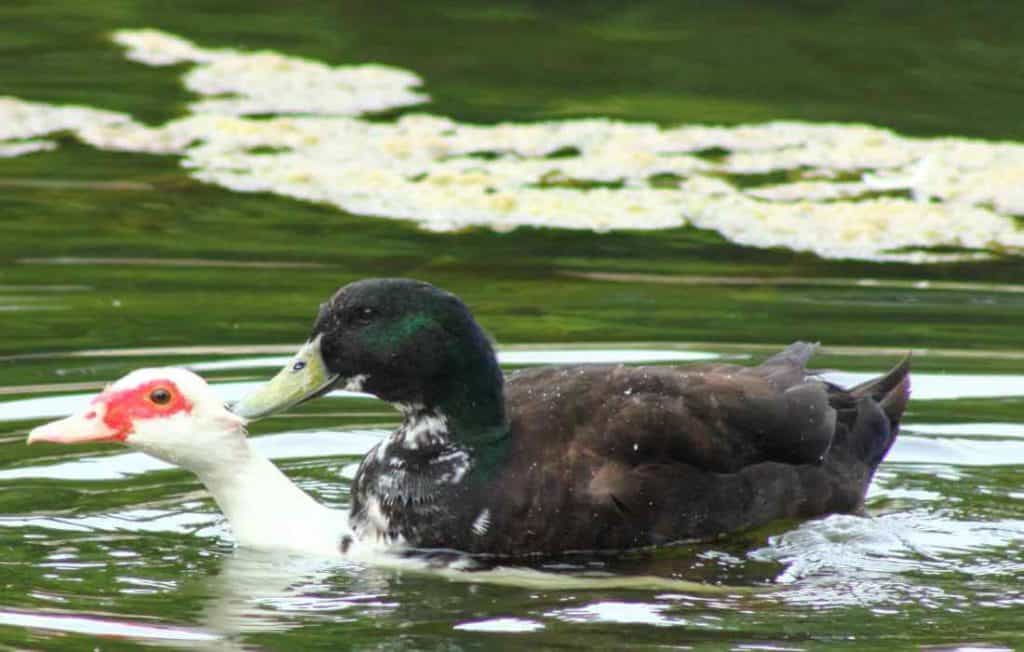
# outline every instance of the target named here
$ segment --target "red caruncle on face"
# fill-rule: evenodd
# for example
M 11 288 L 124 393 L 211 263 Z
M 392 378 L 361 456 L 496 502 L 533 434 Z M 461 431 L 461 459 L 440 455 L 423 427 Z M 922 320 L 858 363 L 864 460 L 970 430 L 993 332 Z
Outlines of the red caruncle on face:
M 120 390 L 104 392 L 93 400 L 93 405 L 102 405 L 104 409 L 102 420 L 114 433 L 110 438 L 122 442 L 134 429 L 134 422 L 139 419 L 148 419 L 172 416 L 179 413 L 191 413 L 192 405 L 172 381 L 164 379 L 156 379 L 131 388 Z

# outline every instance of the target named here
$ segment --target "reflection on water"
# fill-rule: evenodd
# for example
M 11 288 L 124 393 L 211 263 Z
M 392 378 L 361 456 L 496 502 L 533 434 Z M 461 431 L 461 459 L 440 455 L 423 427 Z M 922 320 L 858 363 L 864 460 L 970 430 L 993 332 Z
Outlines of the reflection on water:
M 1024 575 L 1024 502 L 1015 469 L 1024 464 L 1024 430 L 1012 417 L 1024 388 L 1024 374 L 920 373 L 914 377 L 914 400 L 903 432 L 868 495 L 868 517 L 834 516 L 788 528 L 784 525 L 734 541 L 669 548 L 619 559 L 570 557 L 531 568 L 500 568 L 472 572 L 418 558 L 381 557 L 374 562 L 313 559 L 253 550 L 231 550 L 231 538 L 213 504 L 190 475 L 145 456 L 118 448 L 60 449 L 21 446 L 23 432 L 38 420 L 70 412 L 93 393 L 71 384 L 40 387 L 40 393 L 73 388 L 76 392 L 42 397 L 21 391 L 18 398 L 0 403 L 0 419 L 18 427 L 3 447 L 9 461 L 0 465 L 0 494 L 8 505 L 0 519 L 0 543 L 17 544 L 32 566 L 19 566 L 22 583 L 33 588 L 0 613 L 0 626 L 224 649 L 246 649 L 237 638 L 336 626 L 352 636 L 367 619 L 395 624 L 447 620 L 449 630 L 467 636 L 541 637 L 563 625 L 647 626 L 702 637 L 743 630 L 750 640 L 778 648 L 773 619 L 794 617 L 792 609 L 832 610 L 840 620 L 865 608 L 878 615 L 976 612 L 980 608 L 999 612 L 1024 606 L 1024 591 L 1015 579 Z M 387 407 L 363 396 L 337 391 L 316 410 L 262 422 L 253 444 L 322 501 L 344 507 L 355 461 L 383 437 L 395 419 Z M 514 365 L 591 361 L 664 363 L 732 357 L 726 350 L 537 348 L 504 352 L 503 362 Z M 279 356 L 247 357 L 177 360 L 210 375 L 226 400 L 237 398 L 288 358 Z M 145 612 L 143 597 L 161 601 L 180 599 L 192 606 L 175 619 L 153 622 L 130 615 Z M 82 589 L 104 575 L 115 580 L 93 598 L 99 604 L 138 604 L 115 617 L 77 601 Z M 842 370 L 844 358 L 832 357 L 828 379 L 851 384 L 869 376 Z M 825 634 L 832 624 L 824 617 L 804 624 Z M 256 371 L 245 381 L 223 375 Z M 58 368 L 75 357 L 51 362 Z
M 711 352 L 683 350 L 619 349 L 539 349 L 535 350 L 517 350 L 502 352 L 499 357 L 503 364 L 522 366 L 550 364 L 685 362 L 713 359 L 719 356 Z M 18 386 L 0 389 L 0 393 L 35 393 L 53 391 L 88 390 L 78 394 L 0 402 L 0 422 L 47 418 L 65 415 L 85 407 L 98 390 L 104 386 L 104 381 L 95 383 L 57 384 L 45 386 Z M 280 367 L 289 361 L 289 356 L 189 362 L 188 367 L 198 372 L 270 369 Z M 216 383 L 218 391 L 225 401 L 237 401 L 260 385 L 262 381 Z M 335 397 L 352 397 L 365 395 L 339 390 L 329 394 Z M 121 352 L 125 357 L 132 357 L 133 351 Z M 175 349 L 169 353 L 181 353 Z M 107 352 L 98 352 L 102 357 Z M 165 349 L 157 353 L 168 353 Z
M 565 276 L 603 281 L 653 283 L 675 285 L 744 286 L 788 286 L 849 288 L 854 287 L 880 288 L 922 291 L 941 291 L 1003 293 L 1019 294 L 1024 293 L 1024 285 L 1017 284 L 949 281 L 888 279 L 870 278 L 836 278 L 808 277 L 677 275 L 597 272 L 564 272 Z
M 530 632 L 539 630 L 545 628 L 542 623 L 535 621 L 517 618 L 498 618 L 480 621 L 466 622 L 455 625 L 452 629 L 465 631 L 498 632 L 513 633 L 522 632 Z
M 717 354 L 704 351 L 684 350 L 622 349 L 594 349 L 590 348 L 570 349 L 546 348 L 542 349 L 516 350 L 499 351 L 499 359 L 502 364 L 517 366 L 540 365 L 597 364 L 626 363 L 637 364 L 645 363 L 688 362 L 715 359 Z M 191 363 L 188 367 L 198 372 L 280 367 L 289 362 L 290 357 L 273 357 L 250 358 L 209 362 Z
M 55 258 L 22 258 L 16 261 L 20 264 L 55 265 L 74 265 L 91 266 L 102 265 L 122 267 L 126 266 L 149 267 L 157 266 L 198 268 L 213 267 L 249 269 L 315 269 L 329 267 L 323 264 L 304 262 L 239 261 L 190 258 L 185 259 L 167 258 L 108 258 L 59 257 Z
M 127 621 L 94 617 L 80 617 L 63 614 L 35 614 L 0 611 L 0 625 L 8 625 L 49 630 L 87 634 L 101 637 L 128 638 L 142 640 L 162 640 L 186 642 L 201 642 L 216 641 L 219 637 L 194 630 L 151 625 Z
M 331 561 L 263 551 L 240 549 L 226 556 L 217 574 L 199 581 L 206 598 L 200 620 L 206 629 L 228 635 L 245 632 L 286 630 L 301 625 L 301 614 L 308 613 L 332 614 L 344 618 L 343 612 L 355 608 L 367 611 L 391 611 L 398 605 L 389 599 L 387 581 L 383 576 L 364 571 L 359 566 L 341 561 Z M 341 591 L 333 590 L 331 578 L 342 574 L 351 579 Z
M 628 160 L 628 140 L 681 123 L 719 122 L 726 127 L 788 118 L 806 124 L 853 120 L 914 135 L 945 159 L 908 161 L 911 177 L 863 179 L 863 148 L 828 148 L 813 155 L 859 151 L 848 174 L 779 165 L 807 153 L 803 147 L 750 154 L 769 174 L 729 175 L 730 189 L 691 217 L 746 239 L 759 217 L 713 207 L 751 196 L 795 228 L 777 236 L 819 250 L 830 242 L 895 244 L 885 233 L 954 244 L 924 257 L 972 260 L 959 265 L 868 264 L 736 246 L 716 232 L 694 228 L 601 234 L 532 228 L 428 233 L 401 222 L 356 217 L 327 205 L 197 183 L 176 157 L 114 152 L 78 145 L 68 131 L 41 142 L 37 123 L 0 150 L 0 649 L 94 649 L 164 646 L 219 650 L 340 649 L 762 649 L 781 650 L 1024 649 L 1022 433 L 1024 357 L 1019 330 L 1024 314 L 1020 260 L 985 242 L 952 241 L 953 230 L 928 231 L 883 207 L 901 206 L 918 215 L 943 206 L 903 200 L 898 185 L 944 186 L 944 167 L 992 179 L 1020 205 L 1020 167 L 971 155 L 1016 148 L 943 139 L 948 133 L 1023 142 L 1019 81 L 1002 63 L 1019 61 L 1021 3 L 945 3 L 941 12 L 876 2 L 688 3 L 473 3 L 331 3 L 246 3 L 243 13 L 141 0 L 129 3 L 0 2 L 2 44 L 20 55 L 0 61 L 2 93 L 46 103 L 103 106 L 168 130 L 196 102 L 231 100 L 186 92 L 181 65 L 158 69 L 132 64 L 104 35 L 120 27 L 154 25 L 195 39 L 206 51 L 261 46 L 292 57 L 259 56 L 277 82 L 295 84 L 279 64 L 342 66 L 376 60 L 423 72 L 432 114 L 457 117 L 457 132 L 477 131 L 485 144 L 556 121 L 611 116 L 597 131 L 627 130 L 603 151 L 636 171 L 693 161 L 697 172 L 740 161 L 724 149 Z M 826 346 L 814 363 L 850 383 L 891 365 L 914 348 L 915 390 L 902 437 L 875 478 L 863 517 L 837 517 L 620 557 L 551 559 L 536 568 L 467 573 L 315 561 L 234 549 L 216 507 L 192 476 L 115 447 L 26 447 L 25 434 L 36 422 L 65 413 L 110 381 L 140 366 L 196 365 L 229 399 L 268 375 L 296 349 L 319 302 L 340 284 L 362 277 L 400 275 L 427 279 L 461 295 L 500 342 L 560 342 L 556 348 L 504 349 L 508 366 L 581 359 L 662 363 L 702 359 L 756 361 L 794 338 L 822 339 Z M 623 203 L 639 186 L 651 201 L 683 196 L 665 189 L 698 177 L 581 175 L 611 182 L 591 188 L 555 174 L 594 160 L 593 149 L 539 143 L 553 158 L 518 157 L 508 148 L 446 156 L 446 133 L 428 143 L 394 131 L 441 124 L 393 114 L 358 121 L 367 134 L 392 133 L 385 164 L 405 156 L 404 142 L 459 178 L 406 176 L 401 185 L 440 196 L 459 212 L 467 207 L 467 181 L 487 212 L 528 209 L 485 181 L 487 171 L 535 169 L 546 188 L 515 188 L 514 195 L 579 199 L 594 211 L 555 211 L 576 223 L 638 219 Z M 252 426 L 254 442 L 306 490 L 331 506 L 345 506 L 357 459 L 397 420 L 390 408 L 370 399 L 337 394 Z M 831 219 L 810 230 L 791 193 L 814 193 L 823 212 L 842 208 L 819 192 L 880 181 L 891 188 L 869 203 L 891 230 L 844 231 Z M 310 185 L 337 157 L 363 159 L 383 144 L 376 137 L 358 151 L 321 144 L 329 165 L 307 170 L 281 164 L 298 159 L 284 149 L 248 147 L 238 155 L 280 184 Z M 281 125 L 259 118 L 211 123 L 209 140 L 225 141 L 230 124 L 259 131 Z M 364 166 L 351 170 L 372 191 L 357 204 L 379 203 L 381 188 Z M 61 111 L 73 129 L 103 127 L 92 115 Z M 947 204 L 991 194 L 992 184 L 969 184 Z M 456 213 L 434 206 L 409 218 L 442 222 Z M 352 183 L 353 178 L 325 180 L 328 195 Z M 979 232 L 985 225 L 966 219 L 957 232 Z M 821 131 L 839 135 L 878 131 L 840 128 Z M 225 160 L 204 146 L 191 153 Z M 1021 239 L 1009 218 L 1005 235 Z
M 577 364 L 606 364 L 683 363 L 726 357 L 722 353 L 685 349 L 606 349 L 580 348 L 564 349 L 546 347 L 542 348 L 500 351 L 499 357 L 502 364 L 514 366 Z M 913 397 L 915 401 L 979 398 L 1008 398 L 1024 396 L 1024 375 L 1008 374 L 935 374 L 915 372 L 913 378 Z M 84 393 L 0 402 L 0 422 L 61 416 L 84 407 L 104 382 L 0 387 L 0 394 L 31 393 L 88 390 Z M 184 365 L 198 373 L 274 369 L 282 366 L 290 360 L 290 356 L 263 356 L 211 361 L 188 362 Z M 186 353 L 203 353 L 203 349 L 152 349 L 140 351 L 126 350 L 118 351 L 78 352 L 99 357 L 131 357 L 139 355 L 180 355 Z M 218 391 L 225 401 L 236 401 L 263 382 L 256 380 L 243 382 L 215 382 Z M 822 374 L 826 380 L 845 386 L 853 386 L 875 377 L 877 373 L 858 373 L 831 371 Z M 328 395 L 336 398 L 366 396 L 356 393 L 337 390 Z M 216 352 L 233 351 L 232 347 L 206 347 Z M 289 347 L 245 347 L 251 350 Z
M 1024 375 L 939 374 L 915 373 L 912 380 L 912 396 L 915 401 L 981 398 L 1016 397 L 1024 396 Z M 872 373 L 830 373 L 824 375 L 827 380 L 846 386 L 853 386 L 874 377 Z
M 440 568 L 432 569 L 414 559 L 382 559 L 380 564 L 369 566 L 342 560 L 314 559 L 270 551 L 238 549 L 225 557 L 217 573 L 196 582 L 206 598 L 199 621 L 203 630 L 228 636 L 244 632 L 281 631 L 300 626 L 311 613 L 332 619 L 348 620 L 352 611 L 382 615 L 399 611 L 402 605 L 395 599 L 396 583 L 421 581 L 434 583 L 439 588 L 469 586 L 471 590 L 502 586 L 518 590 L 595 592 L 612 590 L 657 591 L 691 592 L 695 595 L 719 595 L 721 599 L 728 599 L 728 594 L 712 586 L 703 586 L 676 580 L 634 576 L 558 574 L 523 568 L 501 568 L 475 573 Z M 452 629 L 470 631 L 530 632 L 545 628 L 542 622 L 527 619 L 503 617 L 455 624 Z M 543 614 L 549 619 L 578 620 L 582 615 L 571 609 Z M 635 608 L 642 610 L 646 606 L 637 602 Z

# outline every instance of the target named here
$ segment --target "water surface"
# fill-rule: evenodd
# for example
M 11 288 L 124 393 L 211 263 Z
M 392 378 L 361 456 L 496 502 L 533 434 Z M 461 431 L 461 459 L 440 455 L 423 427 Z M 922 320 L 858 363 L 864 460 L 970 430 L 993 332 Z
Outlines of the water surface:
M 207 647 L 214 649 L 613 647 L 744 649 L 900 649 L 923 645 L 1024 647 L 1024 487 L 1024 375 L 1022 266 L 1017 257 L 923 266 L 821 260 L 805 253 L 742 248 L 697 228 L 607 234 L 524 228 L 501 234 L 478 228 L 442 234 L 271 195 L 235 193 L 189 179 L 173 158 L 99 151 L 68 140 L 55 150 L 0 161 L 0 645 L 21 648 Z M 846 383 L 880 372 L 914 349 L 915 391 L 902 434 L 870 492 L 866 517 L 836 516 L 803 524 L 782 524 L 722 541 L 612 558 L 567 557 L 526 573 L 466 574 L 321 561 L 236 549 L 212 502 L 191 475 L 116 447 L 24 447 L 28 428 L 69 411 L 129 369 L 147 365 L 192 364 L 229 399 L 265 377 L 304 339 L 319 302 L 345 281 L 376 275 L 420 277 L 460 293 L 501 345 L 505 367 L 583 360 L 676 363 L 710 358 L 754 363 L 796 338 L 826 342 L 814 364 Z M 268 48 L 335 64 L 377 61 L 415 70 L 428 81 L 434 113 L 485 123 L 605 116 L 634 121 L 734 123 L 775 119 L 862 121 L 922 136 L 956 135 L 1022 140 L 1018 80 L 1020 9 L 1009 4 L 927 11 L 880 2 L 830 6 L 813 3 L 517 3 L 345 4 L 194 3 L 169 13 L 164 2 L 72 3 L 51 1 L 0 5 L 0 92 L 36 101 L 71 102 L 128 112 L 155 124 L 180 116 L 193 98 L 179 85 L 180 69 L 148 69 L 126 61 L 105 35 L 117 28 L 156 26 L 212 46 Z M 304 488 L 331 505 L 346 506 L 353 463 L 397 422 L 391 408 L 369 398 L 339 394 L 254 426 L 254 442 Z

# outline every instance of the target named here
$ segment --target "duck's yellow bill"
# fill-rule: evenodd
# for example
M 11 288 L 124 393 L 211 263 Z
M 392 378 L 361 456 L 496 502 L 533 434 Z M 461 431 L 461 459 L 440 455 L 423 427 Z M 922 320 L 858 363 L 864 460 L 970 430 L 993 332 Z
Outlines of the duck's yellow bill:
M 321 351 L 320 336 L 306 343 L 280 372 L 269 381 L 230 407 L 234 413 L 248 420 L 258 419 L 285 410 L 329 391 L 337 379 L 337 374 L 331 374 L 324 363 Z

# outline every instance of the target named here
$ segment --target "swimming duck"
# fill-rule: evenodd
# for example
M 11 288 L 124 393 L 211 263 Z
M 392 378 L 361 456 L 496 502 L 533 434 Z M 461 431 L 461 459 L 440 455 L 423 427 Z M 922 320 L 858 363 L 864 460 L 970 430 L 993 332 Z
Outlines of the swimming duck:
M 346 513 L 322 506 L 288 479 L 272 462 L 248 445 L 244 419 L 228 411 L 213 389 L 199 376 L 182 368 L 138 369 L 119 380 L 95 397 L 82 412 L 35 428 L 29 433 L 28 444 L 47 442 L 65 444 L 106 442 L 122 444 L 195 473 L 213 496 L 240 545 L 265 548 L 279 548 L 336 557 L 341 550 L 354 554 Z
M 340 388 L 367 392 L 395 405 L 403 423 L 364 457 L 353 480 L 350 524 L 357 539 L 504 556 L 635 548 L 691 539 L 706 539 L 782 520 L 859 511 L 874 472 L 895 439 L 909 395 L 909 359 L 881 377 L 848 390 L 821 380 L 805 367 L 816 346 L 798 342 L 753 368 L 724 364 L 683 367 L 582 365 L 530 369 L 512 374 L 505 383 L 491 341 L 459 298 L 427 283 L 404 279 L 369 279 L 344 286 L 322 305 L 307 343 L 274 378 L 232 408 L 236 414 L 257 419 Z

